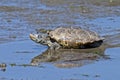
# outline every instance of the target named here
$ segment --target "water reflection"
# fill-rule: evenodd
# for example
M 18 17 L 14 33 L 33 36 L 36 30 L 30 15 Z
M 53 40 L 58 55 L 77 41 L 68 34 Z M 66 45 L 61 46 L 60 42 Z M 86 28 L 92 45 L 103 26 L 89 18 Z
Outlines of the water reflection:
M 51 62 L 53 64 L 57 67 L 61 68 L 65 68 L 78 67 L 93 63 L 101 59 L 109 59 L 109 56 L 108 56 L 104 54 L 105 48 L 104 44 L 103 46 L 99 47 L 99 48 L 83 49 L 62 49 L 54 51 L 49 49 L 44 52 L 41 54 L 35 57 L 31 60 L 31 64 L 34 65 L 39 65 L 41 63 L 47 62 Z

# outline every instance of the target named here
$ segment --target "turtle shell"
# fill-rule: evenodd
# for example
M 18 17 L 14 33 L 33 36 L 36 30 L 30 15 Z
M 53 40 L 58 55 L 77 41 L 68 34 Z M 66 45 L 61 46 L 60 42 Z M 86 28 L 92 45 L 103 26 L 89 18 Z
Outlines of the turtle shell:
M 62 47 L 67 48 L 83 48 L 96 47 L 100 45 L 102 43 L 103 39 L 104 38 L 100 38 L 100 36 L 96 33 L 88 30 L 84 30 L 80 28 L 63 28 L 61 27 L 56 29 L 52 31 L 51 31 L 48 33 L 50 38 L 51 38 L 52 41 L 55 41 L 61 45 Z

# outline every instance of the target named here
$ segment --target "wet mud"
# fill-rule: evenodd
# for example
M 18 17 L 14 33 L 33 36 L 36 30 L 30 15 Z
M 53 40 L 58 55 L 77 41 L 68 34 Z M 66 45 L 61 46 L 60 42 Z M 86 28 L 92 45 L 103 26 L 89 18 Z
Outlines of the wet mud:
M 0 3 L 0 80 L 114 80 L 112 79 L 118 80 L 120 77 L 119 78 L 120 61 L 119 63 L 120 57 L 119 58 L 120 48 L 120 0 L 19 0 L 21 1 L 15 0 L 1 0 Z M 51 30 L 56 28 L 58 27 L 80 27 L 84 29 L 91 30 L 97 32 L 101 36 L 105 38 L 102 45 L 100 47 L 88 49 L 78 49 L 80 50 L 74 49 L 68 49 L 70 50 L 63 49 L 56 51 L 49 50 L 47 46 L 42 45 L 35 43 L 34 42 L 30 40 L 29 35 L 30 33 L 34 33 L 40 29 L 51 29 Z M 59 76 L 54 76 L 57 75 Z

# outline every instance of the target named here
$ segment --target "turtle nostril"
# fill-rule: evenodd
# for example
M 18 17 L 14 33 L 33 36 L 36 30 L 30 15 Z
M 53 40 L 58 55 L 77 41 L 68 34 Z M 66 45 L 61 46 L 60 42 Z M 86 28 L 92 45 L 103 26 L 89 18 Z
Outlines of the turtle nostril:
M 39 35 L 38 34 L 38 38 L 41 38 L 43 36 Z

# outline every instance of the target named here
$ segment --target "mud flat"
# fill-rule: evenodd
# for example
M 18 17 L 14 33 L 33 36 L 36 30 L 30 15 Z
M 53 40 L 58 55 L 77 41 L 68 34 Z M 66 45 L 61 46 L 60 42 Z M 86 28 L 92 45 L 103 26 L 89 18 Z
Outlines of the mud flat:
M 15 0 L 1 0 L 0 5 L 0 80 L 97 80 L 119 80 L 120 78 L 119 73 L 120 75 L 119 69 L 120 71 L 120 53 L 120 16 L 120 0 L 59 0 L 61 1 L 55 0 L 19 0 L 21 1 Z M 100 47 L 92 49 L 78 50 L 62 50 L 54 52 L 55 51 L 50 51 L 47 46 L 40 45 L 35 43 L 29 39 L 29 34 L 36 31 L 36 30 L 40 28 L 49 29 L 53 29 L 60 26 L 75 27 L 80 27 L 85 29 L 89 29 L 98 33 L 103 37 L 105 38 L 104 42 Z

